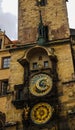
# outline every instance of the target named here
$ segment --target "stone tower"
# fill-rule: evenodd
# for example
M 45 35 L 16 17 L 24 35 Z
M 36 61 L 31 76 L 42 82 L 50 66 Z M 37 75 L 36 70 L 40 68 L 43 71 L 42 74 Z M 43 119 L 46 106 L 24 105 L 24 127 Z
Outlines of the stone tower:
M 3 64 L 5 68 L 1 68 L 1 73 L 0 77 L 1 85 L 5 85 L 1 92 L 0 104 L 3 104 L 3 106 L 0 105 L 0 109 L 2 113 L 5 113 L 6 118 L 6 122 L 5 124 L 6 130 L 75 130 L 75 73 L 75 66 L 74 57 L 71 38 L 70 37 L 70 33 L 68 23 L 66 3 L 67 0 L 18 0 L 18 6 L 19 10 L 18 15 L 18 37 L 20 42 L 11 47 L 11 45 L 5 50 L 0 51 L 0 68 Z M 5 57 L 6 54 L 10 54 L 11 59 L 10 62 L 10 66 L 8 69 L 9 61 L 9 57 Z M 2 37 L 1 39 L 1 46 L 2 44 Z M 1 63 L 3 57 L 3 61 L 1 65 Z M 7 89 L 5 88 L 7 84 Z M 2 126 L 2 119 L 1 124 Z
M 19 0 L 19 8 L 18 25 L 18 37 L 22 44 L 26 44 L 32 42 L 32 43 L 36 42 L 38 36 L 37 32 L 39 21 L 39 10 L 41 10 L 41 13 L 43 21 L 44 26 L 48 27 L 48 32 L 49 40 L 48 38 L 49 42 L 51 40 L 59 39 L 68 38 L 70 34 L 69 35 L 69 30 L 67 14 L 66 1 L 67 0 L 53 0 L 55 1 L 48 0 L 42 1 L 45 2 L 41 7 L 39 3 L 38 5 L 38 0 Z

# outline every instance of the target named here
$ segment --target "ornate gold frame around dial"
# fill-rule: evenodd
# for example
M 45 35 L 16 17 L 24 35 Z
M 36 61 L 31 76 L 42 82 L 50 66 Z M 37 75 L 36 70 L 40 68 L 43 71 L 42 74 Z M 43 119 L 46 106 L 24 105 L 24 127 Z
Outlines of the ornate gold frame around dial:
M 43 96 L 47 94 L 51 91 L 52 87 L 52 80 L 50 76 L 46 74 L 39 74 L 37 75 L 36 75 L 32 78 L 30 82 L 30 86 L 29 89 L 31 93 L 35 96 Z
M 32 108 L 31 113 L 31 117 L 32 121 L 36 124 L 43 124 L 47 122 L 48 122 L 51 117 L 53 112 L 53 108 L 51 107 L 52 106 L 47 103 L 40 103 L 38 104 L 37 104 Z

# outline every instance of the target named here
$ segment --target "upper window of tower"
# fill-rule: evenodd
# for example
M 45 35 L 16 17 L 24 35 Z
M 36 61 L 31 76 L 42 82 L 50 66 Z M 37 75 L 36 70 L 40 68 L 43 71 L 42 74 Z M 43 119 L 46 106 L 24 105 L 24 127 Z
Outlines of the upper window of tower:
M 36 0 L 37 4 L 37 6 L 45 6 L 47 4 L 47 0 Z

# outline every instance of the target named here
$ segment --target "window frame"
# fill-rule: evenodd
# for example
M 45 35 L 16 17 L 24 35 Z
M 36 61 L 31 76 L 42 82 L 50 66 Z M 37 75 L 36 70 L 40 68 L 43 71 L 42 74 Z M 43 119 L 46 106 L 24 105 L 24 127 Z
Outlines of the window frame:
M 15 100 L 23 100 L 23 95 L 24 97 L 23 92 L 23 85 L 21 84 L 17 85 L 14 86 L 14 87 L 16 95 L 15 93 Z
M 34 70 L 37 69 L 37 62 L 33 62 L 33 68 Z
M 0 80 L 0 96 L 4 96 L 7 95 L 8 87 L 8 83 L 8 79 L 2 79 L 4 80 Z M 4 82 L 7 82 L 6 84 L 7 84 L 6 86 L 2 85 Z
M 48 68 L 49 66 L 49 62 L 48 61 L 44 61 L 44 68 Z M 47 66 L 46 67 L 46 65 L 47 65 Z
M 10 68 L 10 63 L 11 57 L 9 56 L 5 57 L 2 57 L 2 69 L 6 69 Z M 6 63 L 4 63 L 4 60 L 7 59 Z M 7 60 L 10 59 L 9 61 Z M 5 66 L 4 67 L 4 65 L 5 65 Z

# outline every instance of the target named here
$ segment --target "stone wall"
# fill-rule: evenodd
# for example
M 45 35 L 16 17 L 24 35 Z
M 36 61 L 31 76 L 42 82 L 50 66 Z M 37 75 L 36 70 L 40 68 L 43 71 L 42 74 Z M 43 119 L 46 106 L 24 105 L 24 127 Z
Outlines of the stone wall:
M 69 100 L 68 96 L 70 87 L 66 87 L 68 86 L 67 85 L 63 85 L 63 82 L 67 82 L 71 80 L 72 78 L 72 73 L 74 72 L 73 68 L 72 59 L 71 53 L 70 46 L 71 45 L 68 44 L 64 45 L 54 46 L 55 51 L 55 55 L 56 55 L 58 60 L 57 65 L 58 79 L 59 77 L 58 87 L 57 85 L 59 93 L 59 95 L 62 91 L 62 97 L 61 95 L 59 99 L 61 103 L 62 104 L 66 102 L 69 102 Z M 24 80 L 24 70 L 22 66 L 16 61 L 23 56 L 25 52 L 26 51 L 15 51 L 11 53 L 11 65 L 10 70 L 11 74 L 10 72 L 10 77 L 9 82 L 11 91 L 12 90 L 14 90 L 14 85 L 23 84 Z M 17 115 L 18 110 L 16 110 L 13 106 L 13 112 L 16 113 L 15 115 L 15 119 L 14 118 L 14 116 L 12 114 L 11 111 L 9 111 L 11 114 L 10 113 L 9 116 L 12 115 L 13 118 L 15 120 L 19 120 L 21 117 L 20 118 L 16 118 L 18 117 Z M 67 91 L 68 94 L 66 96 L 66 89 Z M 50 49 L 49 47 L 46 49 Z M 18 114 L 20 114 L 20 110 L 19 112 Z M 70 86 L 72 84 L 68 85 Z M 66 52 L 68 53 L 63 53 Z M 10 101 L 10 98 L 9 99 Z M 11 105 L 11 102 L 10 103 Z
M 48 26 L 49 34 L 49 40 L 58 39 L 66 38 L 69 37 L 70 34 L 69 33 L 68 19 L 67 16 L 66 4 L 65 0 L 59 0 L 61 1 L 57 0 L 53 1 L 47 0 L 47 2 L 46 6 L 42 7 L 40 7 L 42 15 L 43 23 L 44 25 Z M 24 0 L 19 0 L 19 7 L 18 5 L 19 10 L 18 25 L 18 35 L 19 33 L 18 37 L 21 43 L 28 43 L 33 42 L 31 43 L 35 42 L 38 36 L 37 31 L 38 25 L 40 21 L 39 18 L 39 7 L 36 6 L 36 0 L 28 0 L 28 1 L 26 0 L 22 1 Z
M 57 65 L 57 69 L 59 81 L 58 80 L 57 86 L 59 98 L 59 101 L 61 105 L 61 111 L 60 115 L 66 115 L 68 111 L 71 107 L 75 106 L 74 95 L 73 96 L 75 89 L 74 81 L 73 83 L 69 82 L 71 83 L 68 82 L 72 80 L 72 74 L 74 73 L 73 66 L 72 57 L 71 52 L 70 45 L 69 43 L 65 44 L 61 43 L 63 44 L 51 46 L 50 47 L 46 47 L 46 48 L 48 51 L 52 49 L 50 48 L 54 48 L 54 53 L 57 57 L 58 60 Z M 13 94 L 9 94 L 3 98 L 2 96 L 0 99 L 0 104 L 2 104 L 2 106 L 0 106 L 0 110 L 6 114 L 6 121 L 9 122 L 14 122 L 18 121 L 20 122 L 20 126 L 19 126 L 21 129 L 22 125 L 21 127 L 22 119 L 22 115 L 23 109 L 16 109 L 12 103 L 12 100 L 14 100 L 15 96 L 14 86 L 19 84 L 23 84 L 24 82 L 24 69 L 22 65 L 18 62 L 18 58 L 19 59 L 24 56 L 25 56 L 27 51 L 29 50 L 27 49 L 20 50 L 19 48 L 19 50 L 15 50 L 10 53 L 11 55 L 10 73 L 10 75 L 8 72 L 9 77 L 9 81 L 10 91 L 14 91 L 14 93 Z M 2 73 L 2 78 L 3 76 L 3 71 Z M 73 91 L 73 95 L 72 93 Z

